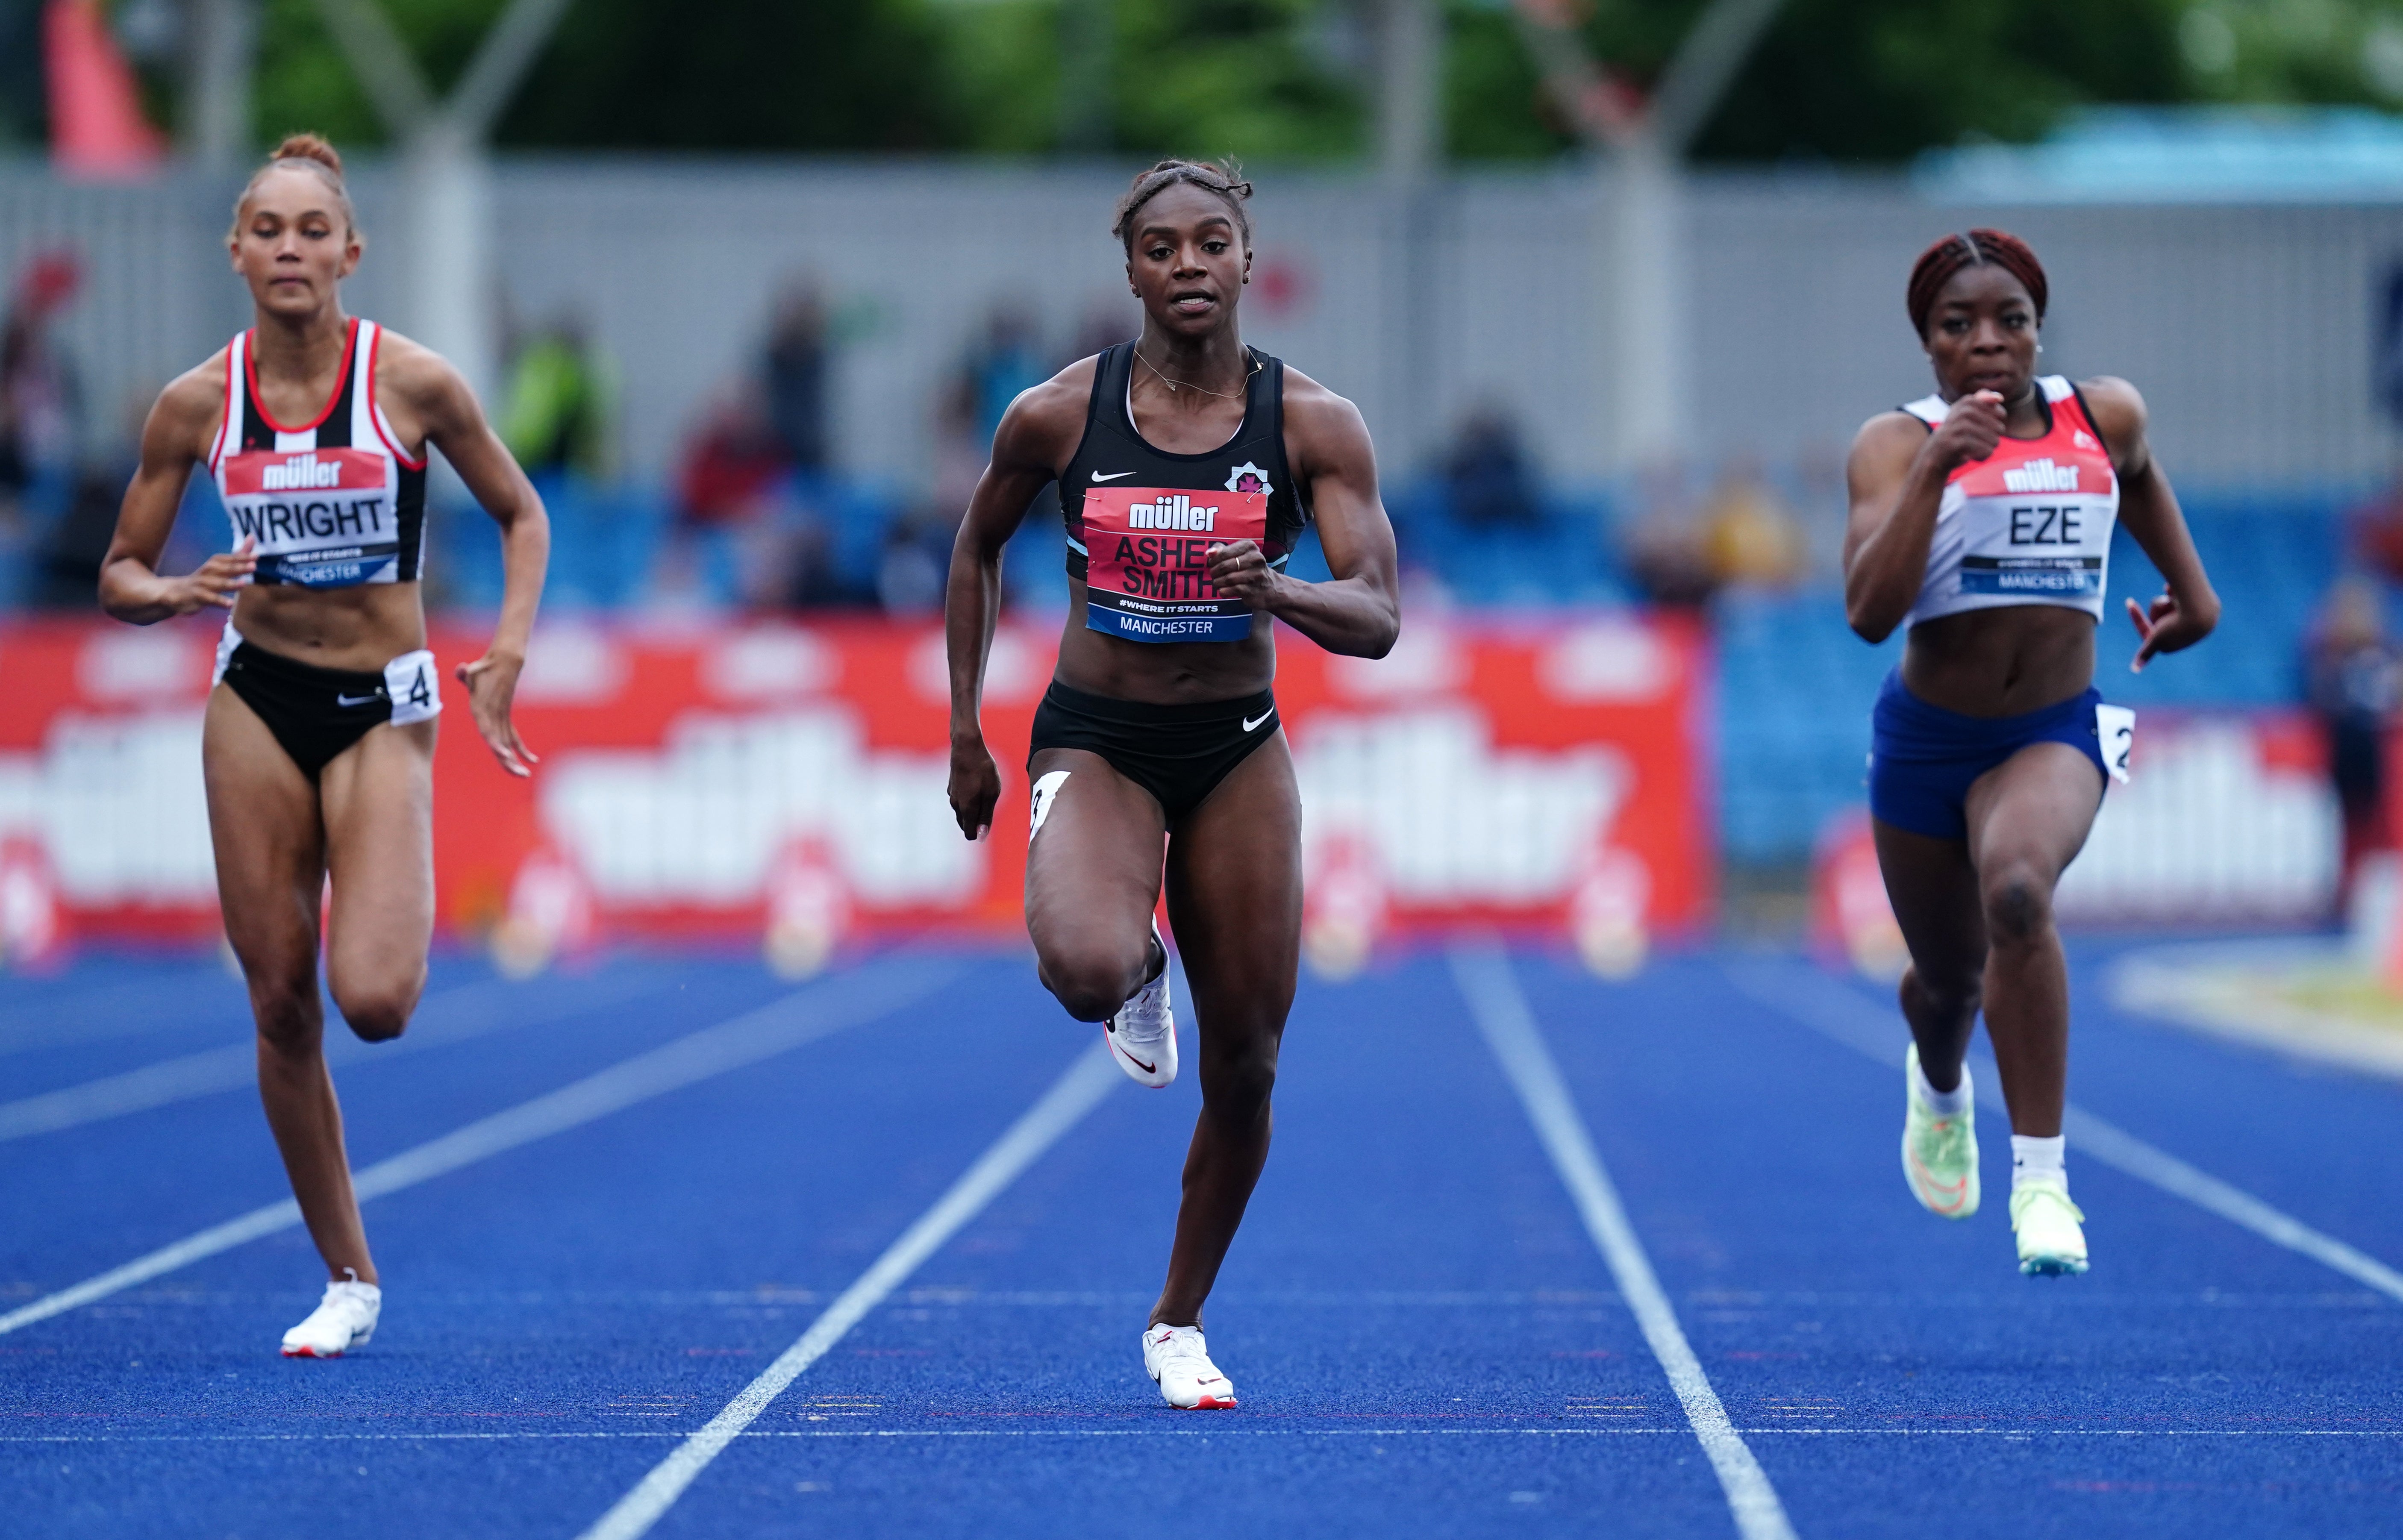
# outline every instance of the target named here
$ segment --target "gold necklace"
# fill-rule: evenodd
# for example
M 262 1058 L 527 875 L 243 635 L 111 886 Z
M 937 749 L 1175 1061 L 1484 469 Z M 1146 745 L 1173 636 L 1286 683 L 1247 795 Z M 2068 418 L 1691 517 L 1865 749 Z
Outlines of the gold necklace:
M 1174 394 L 1187 388 L 1220 398 L 1236 399 L 1247 394 L 1248 381 L 1261 367 L 1256 356 L 1245 377 L 1246 390 L 1233 393 L 1216 392 L 1191 382 L 1176 381 L 1168 376 L 1142 354 L 1138 343 L 1134 348 L 1134 354 Z

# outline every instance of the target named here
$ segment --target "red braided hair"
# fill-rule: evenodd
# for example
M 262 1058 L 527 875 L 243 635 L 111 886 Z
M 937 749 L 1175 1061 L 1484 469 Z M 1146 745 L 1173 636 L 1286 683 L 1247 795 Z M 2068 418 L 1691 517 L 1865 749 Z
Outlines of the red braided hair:
M 2049 285 L 2046 271 L 2031 248 L 2017 237 L 2002 230 L 1981 228 L 1940 238 L 1923 252 L 1913 266 L 1907 289 L 1907 306 L 1914 331 L 1924 340 L 1930 312 L 1944 285 L 1965 267 L 1992 264 L 2003 268 L 2026 288 L 2040 324 L 2048 308 Z

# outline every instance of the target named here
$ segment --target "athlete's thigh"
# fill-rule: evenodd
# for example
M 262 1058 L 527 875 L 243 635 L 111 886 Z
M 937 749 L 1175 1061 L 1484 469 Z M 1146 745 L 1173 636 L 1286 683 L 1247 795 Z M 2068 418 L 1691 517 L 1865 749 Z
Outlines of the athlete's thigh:
M 1065 774 L 1043 796 L 1042 821 L 1033 834 L 1026 868 L 1025 909 L 1029 932 L 1039 951 L 1049 957 L 1090 944 L 1117 951 L 1138 946 L 1147 932 L 1160 892 L 1165 824 L 1158 801 L 1097 754 L 1082 749 L 1046 749 L 1032 759 L 1029 770 L 1039 789 L 1050 775 Z
M 2101 805 L 2104 776 L 2090 756 L 2076 747 L 2054 741 L 2031 743 L 1971 784 L 1965 802 L 1970 855 L 1978 869 L 1991 880 L 2008 867 L 2027 869 L 2049 885 L 2082 848 Z
M 220 684 L 211 694 L 203 717 L 203 774 L 222 916 L 229 942 L 255 987 L 306 978 L 313 989 L 326 851 L 317 791 L 262 721 L 232 689 Z
M 1987 944 L 1977 874 L 1965 842 L 1928 836 L 1872 819 L 1874 841 L 1890 904 L 1923 984 L 1965 989 L 1975 985 L 1983 968 Z
M 432 766 L 438 722 L 430 720 L 403 726 L 380 725 L 326 765 L 320 775 L 332 895 L 326 972 L 339 1003 L 371 993 L 384 998 L 398 991 L 413 1006 L 416 989 L 423 983 L 435 911 L 432 852 Z
M 1296 988 L 1303 895 L 1299 791 L 1287 742 L 1281 729 L 1243 761 L 1172 833 L 1167 865 L 1169 909 L 1199 1018 L 1205 1030 L 1281 1031 Z

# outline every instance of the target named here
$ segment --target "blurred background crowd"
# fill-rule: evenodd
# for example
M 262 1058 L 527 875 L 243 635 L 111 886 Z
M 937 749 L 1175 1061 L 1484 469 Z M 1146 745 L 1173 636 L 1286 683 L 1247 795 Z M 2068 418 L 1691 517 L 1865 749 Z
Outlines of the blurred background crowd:
M 1650 604 L 1697 612 L 1715 637 L 1718 838 L 1734 872 L 1791 873 L 1859 786 L 1859 716 L 1894 654 L 1849 635 L 1836 593 L 1846 441 L 1861 419 L 1926 388 L 1900 300 L 1909 258 L 1933 236 L 1979 221 L 2021 229 L 2056 270 L 2049 367 L 2131 376 L 2153 398 L 2160 444 L 2229 604 L 2210 654 L 2127 680 L 2107 630 L 2106 690 L 2139 706 L 2293 707 L 2325 723 L 2348 854 L 2385 845 L 2383 741 L 2399 692 L 2385 614 L 2402 564 L 2403 5 L 2376 0 L 0 0 L 0 604 L 85 612 L 147 398 L 243 322 L 243 301 L 215 252 L 227 199 L 252 156 L 287 128 L 325 131 L 352 157 L 370 251 L 351 301 L 459 358 L 559 521 L 554 606 L 662 622 L 809 611 L 933 615 L 955 527 L 1000 414 L 1018 392 L 1134 329 L 1105 228 L 1110 195 L 1157 153 L 1239 154 L 1258 175 L 1260 245 L 1246 333 L 1361 403 L 1376 437 L 1417 614 Z M 498 596 L 491 536 L 455 505 L 439 523 L 428 600 L 472 610 Z M 1014 603 L 1058 606 L 1057 501 L 1046 494 L 1009 567 Z M 205 486 L 195 486 L 170 562 L 193 562 L 222 539 Z M 2156 581 L 2123 538 L 2112 603 Z

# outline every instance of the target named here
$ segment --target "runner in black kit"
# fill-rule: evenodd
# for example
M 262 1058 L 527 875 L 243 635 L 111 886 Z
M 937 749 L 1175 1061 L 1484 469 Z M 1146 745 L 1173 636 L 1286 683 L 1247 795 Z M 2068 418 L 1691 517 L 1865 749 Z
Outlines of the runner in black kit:
M 324 1058 L 319 955 L 336 1004 L 356 1036 L 374 1043 L 401 1035 L 424 983 L 433 915 L 432 765 L 441 697 L 421 600 L 428 448 L 438 447 L 502 531 L 506 584 L 501 615 L 487 655 L 458 669 L 476 729 L 509 773 L 529 773 L 510 709 L 546 571 L 549 524 L 541 503 L 454 368 L 428 349 L 344 313 L 339 288 L 363 253 L 337 153 L 314 134 L 287 138 L 242 191 L 228 244 L 254 297 L 255 326 L 165 388 L 151 411 L 98 588 L 106 613 L 137 625 L 200 612 L 228 611 L 201 751 L 224 923 L 246 980 L 257 1024 L 260 1092 L 303 1218 L 332 1278 L 316 1311 L 284 1336 L 286 1357 L 335 1357 L 370 1339 L 382 1298 L 351 1183 L 339 1106 Z M 180 577 L 156 570 L 194 466 L 205 466 L 231 520 L 232 547 Z
M 1335 653 L 1382 658 L 1399 635 L 1394 537 L 1379 499 L 1373 448 L 1354 406 L 1241 341 L 1236 310 L 1250 266 L 1249 185 L 1212 163 L 1165 160 L 1137 177 L 1116 213 L 1131 285 L 1146 310 L 1143 333 L 1021 395 L 1007 412 L 955 546 L 946 604 L 952 693 L 951 804 L 964 834 L 978 839 L 990 827 L 1001 785 L 978 718 L 985 660 L 998 608 L 1001 551 L 1041 488 L 1057 479 L 1066 520 L 1071 607 L 1053 681 L 1036 715 L 1028 770 L 1035 787 L 1025 907 L 1042 980 L 1076 1020 L 1101 1022 L 1116 1061 L 1140 1084 L 1167 1086 L 1178 1068 L 1165 950 L 1151 920 L 1165 879 L 1169 912 L 1195 995 L 1203 1107 L 1190 1145 L 1168 1276 L 1143 1339 L 1146 1369 L 1174 1407 L 1232 1408 L 1234 1389 L 1210 1362 L 1201 1328 L 1202 1307 L 1268 1154 L 1278 1045 L 1296 986 L 1301 903 L 1299 793 L 1272 694 L 1274 617 Z M 1314 518 L 1332 580 L 1312 584 L 1285 575 L 1286 557 Z

